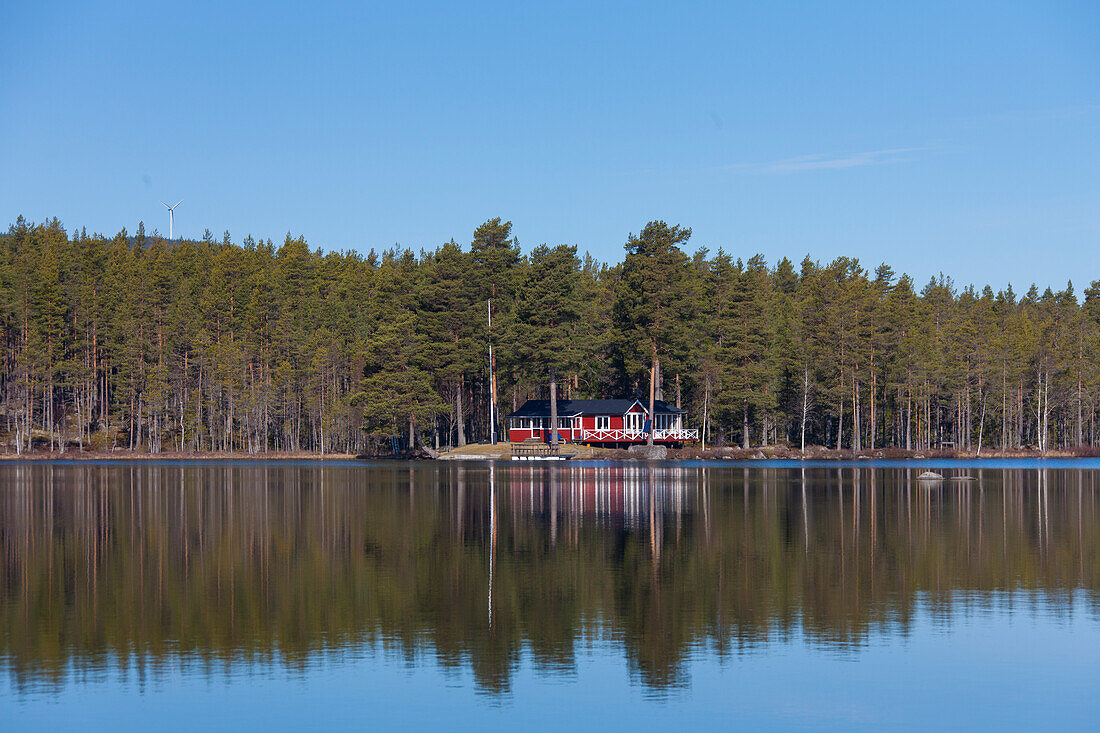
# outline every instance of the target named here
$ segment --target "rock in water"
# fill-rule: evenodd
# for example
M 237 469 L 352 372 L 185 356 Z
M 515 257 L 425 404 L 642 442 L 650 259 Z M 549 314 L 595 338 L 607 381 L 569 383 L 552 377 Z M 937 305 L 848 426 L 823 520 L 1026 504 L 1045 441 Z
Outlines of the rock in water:
M 930 471 L 926 471 L 917 476 L 918 480 L 941 481 L 945 479 L 941 474 L 934 472 Z
M 645 445 L 634 445 L 629 448 L 629 453 L 639 454 L 646 459 L 651 460 L 659 460 L 667 458 L 667 446 L 655 445 L 651 446 Z

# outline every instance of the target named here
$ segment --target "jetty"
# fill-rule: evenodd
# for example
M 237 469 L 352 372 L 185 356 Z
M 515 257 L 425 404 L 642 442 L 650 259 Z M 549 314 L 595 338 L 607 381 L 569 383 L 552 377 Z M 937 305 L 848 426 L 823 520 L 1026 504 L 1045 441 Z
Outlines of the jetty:
M 557 461 L 573 459 L 575 453 L 568 453 L 560 451 L 560 444 L 554 444 L 546 443 L 536 437 L 517 443 L 511 443 L 511 461 Z

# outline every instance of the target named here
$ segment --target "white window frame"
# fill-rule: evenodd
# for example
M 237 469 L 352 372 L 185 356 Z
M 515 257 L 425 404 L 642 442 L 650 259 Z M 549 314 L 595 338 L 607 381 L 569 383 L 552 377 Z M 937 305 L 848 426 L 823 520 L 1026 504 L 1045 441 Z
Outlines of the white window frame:
M 596 415 L 595 417 L 594 430 L 610 430 L 610 415 Z

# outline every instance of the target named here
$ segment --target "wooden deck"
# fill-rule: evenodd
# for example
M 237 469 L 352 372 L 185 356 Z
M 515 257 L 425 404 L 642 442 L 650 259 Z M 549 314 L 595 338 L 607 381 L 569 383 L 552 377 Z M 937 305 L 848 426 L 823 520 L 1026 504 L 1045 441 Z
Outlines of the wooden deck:
M 511 449 L 511 460 L 568 460 L 574 457 L 574 453 L 562 453 L 559 445 L 548 444 L 536 439 L 529 439 L 522 443 L 512 444 Z

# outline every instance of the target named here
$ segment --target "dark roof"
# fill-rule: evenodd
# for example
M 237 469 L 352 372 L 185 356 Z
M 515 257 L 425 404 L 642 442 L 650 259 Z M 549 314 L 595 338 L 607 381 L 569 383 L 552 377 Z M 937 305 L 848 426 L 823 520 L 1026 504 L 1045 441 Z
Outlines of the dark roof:
M 558 417 L 570 417 L 578 415 L 621 415 L 626 413 L 636 401 L 641 404 L 644 410 L 648 411 L 647 402 L 640 399 L 626 398 L 622 399 L 598 399 L 558 400 Z M 505 417 L 550 417 L 550 400 L 528 400 L 517 410 Z M 658 399 L 655 403 L 655 412 L 659 414 L 678 414 L 687 412 Z

